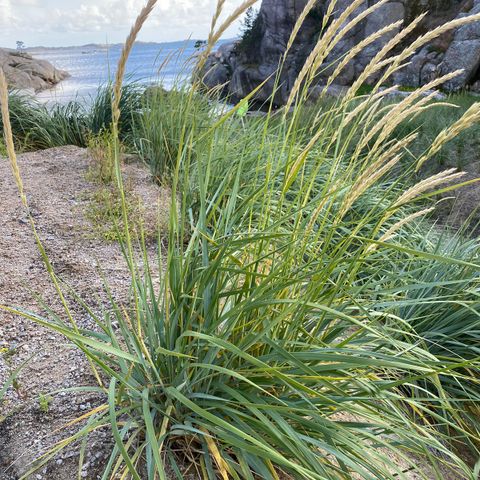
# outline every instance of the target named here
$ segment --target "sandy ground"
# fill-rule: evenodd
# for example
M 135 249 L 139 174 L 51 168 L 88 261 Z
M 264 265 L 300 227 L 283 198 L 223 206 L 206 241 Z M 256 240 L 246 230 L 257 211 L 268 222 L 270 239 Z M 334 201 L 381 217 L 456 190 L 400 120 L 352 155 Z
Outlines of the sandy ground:
M 73 432 L 66 430 L 57 430 L 101 402 L 95 395 L 64 393 L 55 395 L 46 412 L 41 410 L 39 399 L 42 394 L 71 387 L 95 384 L 88 365 L 81 352 L 68 346 L 61 337 L 27 320 L 0 312 L 0 349 L 8 353 L 0 355 L 0 386 L 5 381 L 10 370 L 35 354 L 34 360 L 22 371 L 16 387 L 9 390 L 5 401 L 0 406 L 0 480 L 18 480 L 29 468 L 32 462 L 56 442 Z M 19 160 L 31 208 L 40 235 L 45 244 L 56 271 L 88 304 L 98 310 L 107 305 L 103 289 L 103 281 L 98 271 L 99 264 L 117 302 L 126 301 L 130 284 L 128 272 L 118 245 L 92 236 L 92 228 L 83 215 L 95 186 L 85 180 L 90 160 L 85 150 L 72 147 L 65 147 L 50 150 L 22 155 Z M 0 158 L 0 303 L 42 313 L 42 308 L 35 299 L 35 293 L 40 295 L 47 304 L 60 312 L 59 301 L 39 255 L 17 193 L 8 162 Z M 152 219 L 157 216 L 157 204 L 162 211 L 168 210 L 168 192 L 153 185 L 145 168 L 138 164 L 131 163 L 125 166 L 125 172 L 134 190 L 143 200 Z M 72 480 L 78 477 L 78 448 L 69 448 L 31 477 L 36 480 Z M 86 466 L 79 476 L 91 480 L 99 478 L 112 444 L 109 431 L 99 431 L 91 438 L 87 451 Z M 422 473 L 408 472 L 407 479 L 436 478 L 430 468 L 419 460 L 418 465 Z M 81 328 L 93 328 L 92 321 L 82 311 L 76 311 L 76 320 Z M 444 471 L 444 480 L 461 480 L 460 476 Z M 152 244 L 149 253 L 154 257 L 156 246 Z
M 42 394 L 74 386 L 94 384 L 89 367 L 81 352 L 68 346 L 61 337 L 27 320 L 0 312 L 0 386 L 4 382 L 10 370 L 34 354 L 34 358 L 20 375 L 16 389 L 10 389 L 4 402 L 0 406 L 0 416 L 8 417 L 0 424 L 0 480 L 17 479 L 27 471 L 31 462 L 68 432 L 53 432 L 66 423 L 84 413 L 101 400 L 90 395 L 56 394 L 46 413 L 40 407 L 39 399 Z M 85 179 L 90 164 L 86 150 L 73 147 L 64 147 L 45 151 L 20 155 L 19 162 L 30 205 L 37 227 L 57 274 L 91 305 L 100 310 L 100 306 L 106 304 L 102 279 L 98 269 L 99 264 L 118 302 L 127 297 L 130 284 L 128 272 L 118 245 L 106 242 L 92 235 L 92 228 L 83 215 L 95 186 Z M 8 162 L 0 157 L 0 303 L 42 313 L 42 308 L 35 299 L 35 294 L 41 295 L 46 304 L 61 312 L 59 301 L 39 255 L 17 193 Z M 168 205 L 168 193 L 153 185 L 147 170 L 139 164 L 132 163 L 125 166 L 125 173 L 135 193 L 142 198 L 147 208 L 156 217 L 156 204 Z M 77 478 L 77 452 L 68 450 L 31 478 L 50 480 Z M 86 469 L 82 473 L 83 478 L 96 479 L 107 454 L 110 440 L 107 432 L 100 432 L 90 443 Z M 76 320 L 80 327 L 92 327 L 91 320 L 82 312 L 76 311 Z M 151 245 L 151 254 L 154 259 L 155 246 Z

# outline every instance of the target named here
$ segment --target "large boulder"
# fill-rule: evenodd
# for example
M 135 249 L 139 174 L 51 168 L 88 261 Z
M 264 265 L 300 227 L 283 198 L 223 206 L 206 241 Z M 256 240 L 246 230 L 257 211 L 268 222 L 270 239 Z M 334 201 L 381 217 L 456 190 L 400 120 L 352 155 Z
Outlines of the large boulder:
M 452 41 L 443 58 L 443 60 L 439 67 L 440 73 L 447 73 L 458 69 L 462 69 L 463 73 L 445 84 L 446 88 L 452 91 L 461 90 L 466 85 L 473 84 L 480 79 L 480 23 L 472 23 L 460 27 L 455 33 Z M 468 14 L 480 14 L 480 0 L 476 0 L 473 7 Z M 466 16 L 463 12 L 460 16 Z
M 275 90 L 275 103 L 281 104 L 285 102 L 300 71 L 322 32 L 325 13 L 333 0 L 319 0 L 305 21 L 287 55 L 285 53 L 295 23 L 305 7 L 307 0 L 263 0 L 256 25 L 253 46 L 245 47 L 242 41 L 224 48 L 213 54 L 209 62 L 209 71 L 205 83 L 210 87 L 221 84 L 224 93 L 236 99 L 243 97 L 262 84 L 255 98 L 261 102 L 266 101 Z M 464 70 L 463 74 L 445 84 L 445 89 L 454 91 L 480 85 L 480 22 L 475 22 L 445 33 L 414 53 L 409 62 L 390 79 L 391 83 L 412 87 L 421 86 L 444 74 L 460 69 Z M 390 24 L 401 21 L 405 26 L 421 14 L 426 12 L 426 17 L 405 41 L 404 46 L 428 31 L 456 18 L 480 13 L 480 0 L 391 0 L 360 22 L 344 36 L 332 50 L 320 69 L 316 78 L 317 84 L 324 84 L 338 62 L 342 58 L 363 40 Z M 335 80 L 336 85 L 349 85 L 360 75 L 375 56 L 396 33 L 398 28 L 378 38 L 356 55 Z M 336 18 L 351 4 L 351 0 L 337 0 L 332 17 Z M 379 0 L 364 0 L 352 17 L 364 11 Z M 373 82 L 379 79 L 379 72 L 367 81 Z M 283 66 L 277 77 L 279 64 Z
M 236 99 L 244 97 L 261 84 L 267 82 L 256 94 L 257 101 L 262 102 L 268 100 L 277 85 L 276 100 L 279 104 L 284 102 L 288 93 L 311 50 L 313 44 L 319 36 L 325 5 L 320 1 L 307 17 L 285 60 L 279 79 L 275 76 L 286 50 L 295 23 L 305 7 L 307 0 L 291 0 L 287 1 L 269 0 L 263 0 L 257 22 L 255 36 L 247 47 L 237 43 L 221 48 L 210 57 L 205 69 L 205 82 L 208 87 L 227 83 L 225 93 Z
M 32 89 L 38 92 L 52 87 L 60 82 L 69 76 L 68 72 L 57 69 L 48 61 L 34 58 L 27 53 L 12 50 L 0 49 L 0 67 L 4 72 L 8 83 L 10 87 L 18 89 Z

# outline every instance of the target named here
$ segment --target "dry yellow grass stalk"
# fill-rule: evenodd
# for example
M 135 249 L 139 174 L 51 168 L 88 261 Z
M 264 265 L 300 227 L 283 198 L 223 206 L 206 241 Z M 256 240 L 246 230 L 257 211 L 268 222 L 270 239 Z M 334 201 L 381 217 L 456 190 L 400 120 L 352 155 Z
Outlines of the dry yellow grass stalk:
M 37 231 L 35 223 L 30 211 L 27 198 L 25 194 L 24 187 L 19 167 L 15 150 L 14 141 L 11 125 L 9 109 L 8 92 L 8 85 L 3 71 L 0 67 L 0 107 L 3 125 L 4 137 L 7 150 L 7 153 L 22 204 L 26 211 L 35 241 L 45 266 L 48 274 L 52 281 L 68 320 L 72 325 L 76 332 L 79 332 L 78 327 L 76 322 L 69 307 L 51 263 L 46 252 L 42 241 Z M 88 359 L 93 373 L 100 387 L 103 387 L 103 383 L 91 359 Z
M 318 0 L 309 0 L 302 12 L 298 18 L 295 24 L 287 44 L 286 53 L 290 50 L 298 34 L 308 15 L 316 4 Z M 330 3 L 335 4 L 335 1 Z
M 328 5 L 327 9 L 325 12 L 322 27 L 323 25 L 323 29 L 327 25 L 331 18 L 334 12 L 337 5 L 337 0 L 331 0 Z
M 21 199 L 23 205 L 28 211 L 28 205 L 18 164 L 14 144 L 9 112 L 8 90 L 8 86 L 3 69 L 0 68 L 0 104 L 3 123 L 4 137 L 8 157 Z
M 391 65 L 385 72 L 379 82 L 384 82 L 397 70 L 401 67 L 402 63 L 414 54 L 417 50 L 443 34 L 468 24 L 480 21 L 480 14 L 472 15 L 455 19 L 434 29 L 419 37 L 400 52 L 400 54 L 395 57 Z
M 127 62 L 136 39 L 145 22 L 153 10 L 158 0 L 149 0 L 138 16 L 128 36 L 122 51 L 118 64 L 114 87 L 112 109 L 112 115 L 114 127 L 116 130 L 120 117 L 120 111 L 119 107 L 121 98 L 123 81 Z
M 289 110 L 301 90 L 305 80 L 308 76 L 313 77 L 319 67 L 338 42 L 352 29 L 361 21 L 383 5 L 387 0 L 382 0 L 359 14 L 349 21 L 349 17 L 363 4 L 363 0 L 354 0 L 341 14 L 337 19 L 335 19 L 325 32 L 319 39 L 306 61 L 295 82 L 286 104 L 286 111 Z
M 458 172 L 456 168 L 452 168 L 439 173 L 421 181 L 406 191 L 394 202 L 393 207 L 397 208 L 413 200 L 423 194 L 437 187 L 454 181 L 462 177 L 467 173 L 463 172 Z
M 215 31 L 215 28 L 221 15 L 226 0 L 218 0 L 215 13 L 214 14 L 212 18 L 210 31 L 209 34 L 208 39 L 208 43 L 210 43 L 212 38 Z
M 386 97 L 398 89 L 398 85 L 394 85 L 386 89 L 369 95 L 358 105 L 345 116 L 344 123 L 345 126 L 348 125 L 365 110 L 374 108 L 375 109 L 381 105 L 381 101 Z
M 379 242 L 383 243 L 388 241 L 395 237 L 395 234 L 403 227 L 409 223 L 420 217 L 422 217 L 436 209 L 434 207 L 430 207 L 413 213 L 402 219 L 396 223 L 391 227 L 380 237 Z M 367 248 L 367 252 L 371 252 L 375 250 L 379 245 L 373 244 Z
M 369 173 L 369 175 L 361 176 L 352 187 L 349 193 L 345 199 L 339 212 L 339 219 L 342 219 L 358 198 L 362 195 L 381 178 L 398 163 L 402 156 L 401 155 L 397 155 L 374 171 Z
M 15 152 L 15 145 L 13 140 L 12 127 L 10 120 L 10 114 L 8 106 L 8 84 L 3 71 L 0 67 L 0 105 L 2 113 L 3 127 L 3 136 L 5 140 L 5 145 L 7 148 L 7 153 L 15 180 L 23 206 L 28 210 L 27 198 L 24 191 L 22 177 L 20 174 L 20 170 L 18 167 L 17 156 Z
M 404 226 L 409 223 L 418 218 L 426 215 L 436 209 L 434 207 L 430 207 L 414 213 L 406 217 L 395 224 L 389 229 L 385 232 L 379 240 L 381 242 L 385 242 L 393 238 L 398 231 Z
M 461 118 L 451 125 L 440 132 L 434 141 L 428 152 L 419 159 L 416 168 L 417 172 L 425 162 L 434 155 L 439 152 L 444 145 L 459 135 L 463 131 L 469 128 L 480 121 L 480 102 L 474 104 L 463 114 Z
M 347 55 L 343 58 L 334 71 L 329 77 L 326 84 L 327 87 L 331 85 L 338 76 L 349 63 L 361 52 L 368 46 L 380 38 L 389 33 L 397 29 L 402 25 L 403 21 L 399 21 L 386 26 L 366 38 L 360 42 L 353 48 L 349 51 Z
M 369 164 L 357 181 L 359 183 L 367 182 L 370 177 L 374 175 L 388 162 L 393 158 L 400 154 L 402 154 L 404 149 L 416 139 L 418 135 L 417 133 L 413 133 L 398 141 L 393 141 L 389 148 L 384 148 L 386 149 L 378 154 L 378 158 Z M 373 160 L 376 156 L 372 156 Z M 387 147 L 388 143 L 384 145 Z
M 388 115 L 382 115 L 376 124 L 369 126 L 368 132 L 362 136 L 362 140 L 357 146 L 355 155 L 357 155 L 378 135 L 375 144 L 372 148 L 372 152 L 382 144 L 402 122 L 418 113 L 418 110 L 428 104 L 436 93 L 434 92 L 427 94 L 427 92 L 458 75 L 461 71 L 456 71 L 443 76 L 430 82 L 424 86 L 419 88 L 406 97 L 392 108 Z
M 422 21 L 426 14 L 423 14 L 418 17 L 389 40 L 372 59 L 350 88 L 346 95 L 345 100 L 347 101 L 354 97 L 359 88 L 367 81 L 367 79 L 391 63 L 394 62 L 396 57 L 385 59 L 389 52 L 402 42 L 404 38 L 410 34 L 418 25 Z M 384 81 L 378 82 L 374 90 L 378 89 L 379 85 L 383 85 Z

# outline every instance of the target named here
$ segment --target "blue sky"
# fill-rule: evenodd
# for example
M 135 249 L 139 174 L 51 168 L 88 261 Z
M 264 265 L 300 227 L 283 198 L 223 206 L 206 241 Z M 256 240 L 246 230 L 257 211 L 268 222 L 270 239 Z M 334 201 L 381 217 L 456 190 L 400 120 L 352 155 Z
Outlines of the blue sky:
M 89 43 L 116 43 L 124 40 L 134 19 L 146 1 L 143 0 L 0 0 L 0 46 L 14 48 L 16 40 L 22 40 L 27 46 L 58 46 L 79 45 Z M 205 38 L 208 32 L 212 15 L 216 5 L 216 0 L 158 0 L 155 12 L 149 20 L 141 34 L 140 40 L 158 42 L 180 40 L 190 37 L 195 38 Z M 231 11 L 241 0 L 226 0 L 226 11 Z M 235 36 L 238 31 L 238 23 L 227 32 L 226 36 Z

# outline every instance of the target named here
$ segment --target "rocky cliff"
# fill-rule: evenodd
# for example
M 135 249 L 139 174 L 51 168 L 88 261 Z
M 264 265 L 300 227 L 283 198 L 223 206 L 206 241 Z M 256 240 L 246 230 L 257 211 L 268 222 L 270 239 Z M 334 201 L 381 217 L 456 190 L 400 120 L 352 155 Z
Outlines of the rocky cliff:
M 263 0 L 255 27 L 255 42 L 247 48 L 242 48 L 242 44 L 235 43 L 224 45 L 210 57 L 206 70 L 205 83 L 208 87 L 223 85 L 224 93 L 237 99 L 245 96 L 261 83 L 266 82 L 256 96 L 257 100 L 264 101 L 269 98 L 273 90 L 275 79 L 274 75 L 284 54 L 295 23 L 307 3 L 307 0 Z M 444 85 L 447 90 L 455 91 L 466 88 L 480 90 L 480 21 L 462 27 L 441 36 L 416 52 L 411 58 L 409 64 L 395 74 L 390 81 L 409 87 L 418 87 L 443 74 L 464 68 L 464 74 Z M 324 63 L 316 80 L 321 85 L 330 72 L 328 66 L 333 64 L 366 38 L 393 22 L 400 21 L 406 26 L 422 13 L 426 12 L 426 17 L 405 41 L 405 45 L 428 31 L 455 18 L 480 13 L 480 0 L 393 0 L 386 3 L 351 30 L 336 46 Z M 299 72 L 322 32 L 322 24 L 325 20 L 325 14 L 332 0 L 319 0 L 306 19 L 293 46 L 289 51 L 280 76 L 280 87 L 276 94 L 276 103 L 283 104 Z M 396 32 L 394 31 L 379 38 L 365 48 L 347 66 L 335 82 L 341 85 L 350 85 L 365 68 L 368 63 Z M 351 2 L 350 0 L 337 0 L 332 18 L 338 17 Z M 354 14 L 358 15 L 379 0 L 365 0 Z
M 27 53 L 12 50 L 0 49 L 0 67 L 5 74 L 10 87 L 20 89 L 32 89 L 36 91 L 44 90 L 52 87 L 69 76 L 67 72 L 55 68 L 52 64 L 45 60 L 36 59 Z

